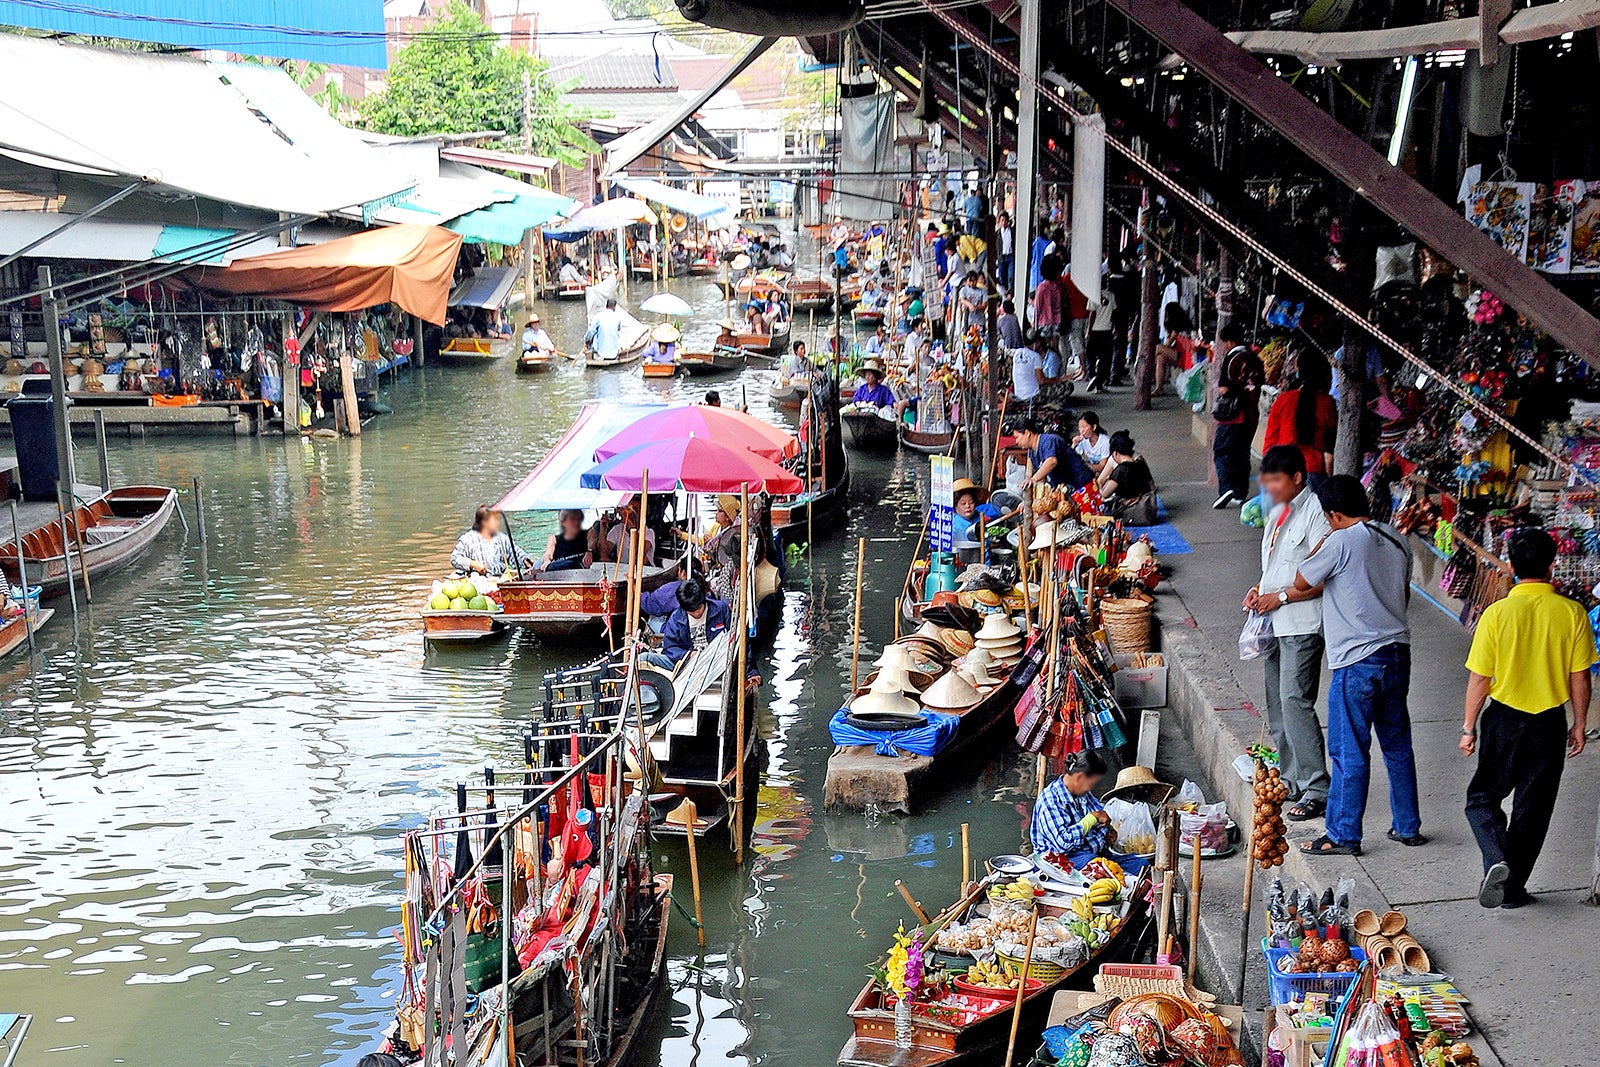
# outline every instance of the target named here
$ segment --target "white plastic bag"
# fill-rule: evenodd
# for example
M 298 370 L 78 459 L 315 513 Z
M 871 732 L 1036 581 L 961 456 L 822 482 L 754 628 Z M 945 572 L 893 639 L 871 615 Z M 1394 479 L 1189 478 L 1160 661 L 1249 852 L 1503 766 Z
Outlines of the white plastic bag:
M 1274 646 L 1275 638 L 1270 615 L 1251 611 L 1248 615 L 1239 638 L 1239 655 L 1241 660 L 1248 661 L 1260 658 L 1268 654 Z
M 1153 854 L 1155 846 L 1155 824 L 1147 804 L 1113 798 L 1105 803 L 1105 808 L 1117 835 L 1116 845 L 1117 851 L 1141 855 Z

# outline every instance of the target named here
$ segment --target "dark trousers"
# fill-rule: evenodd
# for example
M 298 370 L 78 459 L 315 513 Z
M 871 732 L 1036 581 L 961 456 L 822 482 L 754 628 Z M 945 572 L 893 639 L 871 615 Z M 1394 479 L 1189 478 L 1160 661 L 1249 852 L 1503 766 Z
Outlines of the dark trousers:
M 997 257 L 997 266 L 996 277 L 997 283 L 1005 289 L 1008 294 L 1014 294 L 1015 268 L 1015 254 L 1002 254 Z
M 1497 862 L 1505 862 L 1511 872 L 1505 888 L 1512 893 L 1523 891 L 1542 848 L 1554 809 L 1564 765 L 1568 727 L 1564 706 L 1530 714 L 1490 700 L 1479 718 L 1478 764 L 1467 790 L 1466 816 L 1479 845 L 1485 869 Z M 1513 796 L 1509 824 L 1502 806 L 1506 796 Z
M 1111 331 L 1090 331 L 1088 334 L 1087 349 L 1088 376 L 1102 385 L 1109 383 L 1112 377 L 1113 335 Z
M 1252 421 L 1234 423 L 1218 423 L 1215 427 L 1213 446 L 1213 457 L 1219 492 L 1230 491 L 1241 501 L 1249 499 L 1250 461 L 1250 448 L 1256 426 Z

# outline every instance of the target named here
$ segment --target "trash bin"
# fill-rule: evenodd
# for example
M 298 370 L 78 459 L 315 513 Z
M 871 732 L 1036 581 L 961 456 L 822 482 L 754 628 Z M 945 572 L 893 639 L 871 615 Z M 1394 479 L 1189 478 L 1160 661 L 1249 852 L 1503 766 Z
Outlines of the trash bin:
M 13 398 L 6 403 L 18 464 L 22 494 L 25 501 L 48 501 L 56 498 L 59 471 L 53 397 L 24 395 Z M 66 402 L 70 406 L 72 402 L 69 397 Z

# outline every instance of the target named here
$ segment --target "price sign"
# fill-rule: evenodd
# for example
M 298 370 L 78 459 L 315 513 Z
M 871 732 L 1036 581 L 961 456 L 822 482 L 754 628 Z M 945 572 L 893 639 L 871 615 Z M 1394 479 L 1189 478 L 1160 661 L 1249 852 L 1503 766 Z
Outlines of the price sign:
M 933 551 L 948 552 L 953 551 L 953 522 L 954 518 L 953 499 L 954 465 L 950 456 L 933 456 L 931 460 L 931 485 L 930 546 Z

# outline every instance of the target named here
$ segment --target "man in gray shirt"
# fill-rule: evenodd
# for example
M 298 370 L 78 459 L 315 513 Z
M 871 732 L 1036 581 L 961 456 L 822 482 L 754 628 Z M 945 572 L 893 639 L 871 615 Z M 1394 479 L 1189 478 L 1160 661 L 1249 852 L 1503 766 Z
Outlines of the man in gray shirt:
M 1407 699 L 1410 667 L 1410 641 L 1406 615 L 1410 591 L 1411 553 L 1403 535 L 1388 525 L 1370 521 L 1365 487 L 1353 476 L 1339 475 L 1328 478 L 1317 494 L 1332 532 L 1300 566 L 1294 586 L 1301 591 L 1322 588 L 1324 634 L 1330 666 L 1328 744 L 1332 770 L 1324 834 L 1300 847 L 1309 855 L 1360 855 L 1363 819 L 1369 783 L 1371 736 L 1376 732 L 1390 780 L 1392 822 L 1388 838 L 1410 846 L 1422 845 L 1418 789 Z

